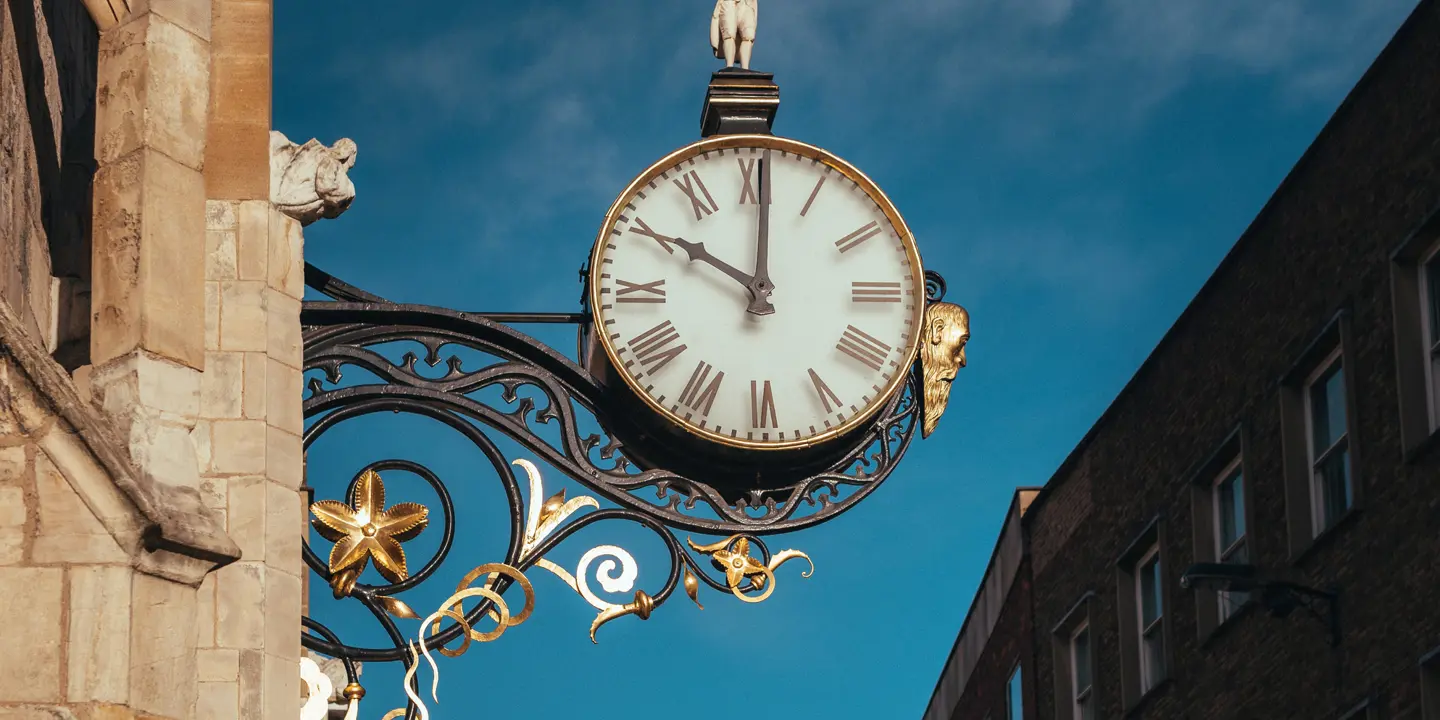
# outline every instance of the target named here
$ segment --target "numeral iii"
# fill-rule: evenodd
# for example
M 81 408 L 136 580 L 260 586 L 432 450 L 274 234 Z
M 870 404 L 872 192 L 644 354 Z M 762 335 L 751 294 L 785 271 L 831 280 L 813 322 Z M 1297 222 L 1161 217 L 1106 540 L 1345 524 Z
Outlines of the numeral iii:
M 852 282 L 852 302 L 859 303 L 900 303 L 902 298 L 902 285 L 898 282 Z

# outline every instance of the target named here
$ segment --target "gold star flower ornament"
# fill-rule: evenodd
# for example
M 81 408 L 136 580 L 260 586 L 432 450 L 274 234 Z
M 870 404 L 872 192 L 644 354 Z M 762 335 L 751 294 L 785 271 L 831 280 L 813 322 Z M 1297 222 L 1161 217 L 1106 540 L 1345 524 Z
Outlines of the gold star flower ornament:
M 385 509 L 384 485 L 378 473 L 367 469 L 355 482 L 350 505 L 332 500 L 312 503 L 313 525 L 319 534 L 335 544 L 329 557 L 332 589 L 336 598 L 347 596 L 372 557 L 377 571 L 392 584 L 408 578 L 405 555 L 401 544 L 419 535 L 428 523 L 428 508 L 416 503 L 401 503 Z

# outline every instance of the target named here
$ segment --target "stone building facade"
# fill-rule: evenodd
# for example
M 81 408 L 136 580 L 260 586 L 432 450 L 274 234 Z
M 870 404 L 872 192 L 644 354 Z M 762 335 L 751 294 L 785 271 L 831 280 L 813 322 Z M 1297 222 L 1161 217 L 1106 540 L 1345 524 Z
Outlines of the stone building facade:
M 1440 1 L 1422 1 L 1159 345 L 1019 519 L 1022 557 L 1002 599 L 986 598 L 985 611 L 998 619 L 980 641 L 967 638 L 978 612 L 973 608 L 924 716 L 928 719 L 1008 717 L 1002 698 L 1018 663 L 1025 718 L 1276 718 L 1432 720 L 1440 711 L 1440 484 L 1440 213 Z M 1264 582 L 1247 595 L 1223 592 L 1224 585 L 1179 581 L 1198 564 L 1223 562 Z M 1332 647 L 1327 603 L 1316 597 L 1312 616 L 1281 583 L 1337 593 L 1339 643 Z M 980 595 L 993 592 L 988 576 Z
M 0 619 L 0 720 L 129 718 L 294 718 L 299 708 L 300 619 L 304 602 L 300 302 L 303 291 L 303 224 L 343 212 L 354 192 L 344 174 L 354 159 L 353 142 L 338 150 L 312 142 L 299 146 L 270 131 L 272 0 L 7 0 L 0 4 Z

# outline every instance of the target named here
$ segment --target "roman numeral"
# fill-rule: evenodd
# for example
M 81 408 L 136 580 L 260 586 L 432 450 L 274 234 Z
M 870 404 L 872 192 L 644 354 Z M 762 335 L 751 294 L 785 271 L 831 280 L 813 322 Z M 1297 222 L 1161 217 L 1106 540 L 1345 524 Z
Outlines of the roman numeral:
M 664 279 L 646 283 L 634 283 L 616 278 L 619 287 L 615 294 L 617 303 L 666 303 L 666 292 L 662 287 L 665 283 Z
M 900 282 L 858 282 L 852 282 L 852 302 L 859 303 L 899 303 L 902 299 L 902 290 Z
M 880 371 L 883 367 L 885 360 L 892 348 L 850 324 L 837 345 L 838 350 L 858 360 L 863 364 L 876 371 Z
M 829 413 L 841 405 L 839 398 L 833 392 L 823 381 L 814 369 L 809 369 L 808 372 L 813 385 L 823 404 L 825 412 Z
M 692 170 L 683 176 L 684 183 L 680 179 L 673 180 L 674 184 L 683 191 L 692 203 L 692 207 L 697 221 L 718 211 L 719 207 L 698 175 L 696 171 Z M 696 195 L 696 187 L 705 200 Z
M 823 174 L 817 182 L 802 209 L 800 214 L 801 218 L 807 215 L 821 188 L 824 184 L 828 176 Z
M 765 380 L 762 388 L 757 381 L 751 381 L 752 417 L 752 427 L 761 429 L 778 427 L 778 423 L 772 390 L 771 381 Z
M 688 347 L 683 344 L 677 344 L 679 334 L 672 324 L 667 320 L 635 337 L 629 342 L 628 346 L 644 369 L 653 375 L 678 356 Z
M 633 225 L 629 230 L 629 232 L 649 237 L 657 242 L 667 253 L 674 254 L 674 249 L 666 242 L 673 239 L 656 232 L 651 229 L 642 219 L 637 216 Z
M 724 377 L 723 371 L 717 371 L 712 380 L 710 376 L 713 369 L 709 364 L 701 361 L 697 366 L 680 396 L 680 403 L 698 412 L 702 415 L 709 415 Z
M 840 252 L 844 253 L 857 247 L 872 238 L 882 233 L 882 230 L 877 221 L 872 221 L 858 230 L 851 233 L 835 243 Z
M 736 158 L 740 168 L 742 176 L 742 190 L 740 195 L 739 204 L 743 205 L 748 202 L 751 204 L 759 204 L 759 197 L 756 192 L 753 180 L 753 173 L 756 163 L 755 159 Z

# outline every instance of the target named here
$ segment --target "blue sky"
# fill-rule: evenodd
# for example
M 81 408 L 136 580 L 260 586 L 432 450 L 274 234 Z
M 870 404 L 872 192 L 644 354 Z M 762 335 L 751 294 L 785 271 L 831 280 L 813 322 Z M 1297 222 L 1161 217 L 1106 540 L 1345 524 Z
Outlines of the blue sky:
M 808 551 L 819 569 L 809 580 L 787 565 L 770 600 L 751 606 L 715 593 L 702 594 L 703 612 L 678 597 L 645 623 L 629 617 L 606 626 L 596 647 L 585 636 L 594 610 L 543 570 L 532 573 L 540 599 L 533 619 L 443 665 L 437 718 L 495 716 L 621 718 L 916 717 L 921 714 L 988 560 L 1003 512 L 1015 486 L 1043 484 L 1153 347 L 1414 5 L 1414 0 L 762 0 L 755 68 L 775 72 L 783 97 L 776 132 L 828 148 L 863 169 L 889 193 L 914 231 L 926 265 L 949 279 L 950 296 L 973 312 L 974 341 L 941 426 L 869 500 L 827 525 L 770 542 Z M 709 73 L 718 67 L 707 46 L 710 0 L 571 0 L 540 3 L 405 3 L 353 0 L 340 13 L 329 3 L 277 3 L 274 123 L 294 140 L 353 138 L 359 147 L 353 208 L 306 231 L 307 259 L 342 278 L 388 298 L 473 310 L 576 310 L 577 274 L 608 205 L 629 179 L 661 155 L 698 138 L 698 115 Z M 474 451 L 424 425 L 336 432 L 312 453 L 309 466 L 318 497 L 337 497 L 358 467 L 390 454 L 432 462 L 454 489 L 464 527 L 438 586 L 503 555 L 506 527 L 498 490 Z M 634 528 L 599 524 L 566 543 L 555 558 L 569 567 L 594 543 L 632 545 L 641 563 L 640 587 L 654 590 L 663 579 L 658 545 Z M 323 588 L 312 594 L 315 616 L 360 642 L 379 641 L 373 623 L 326 598 Z M 364 717 L 377 718 L 400 701 L 398 672 L 368 665 Z M 574 347 L 573 333 L 526 328 L 562 350 Z M 390 497 L 426 501 L 420 487 L 397 480 Z M 408 599 L 426 609 L 444 597 L 437 588 Z M 546 488 L 584 491 L 549 471 Z M 422 556 L 438 529 L 412 543 Z

